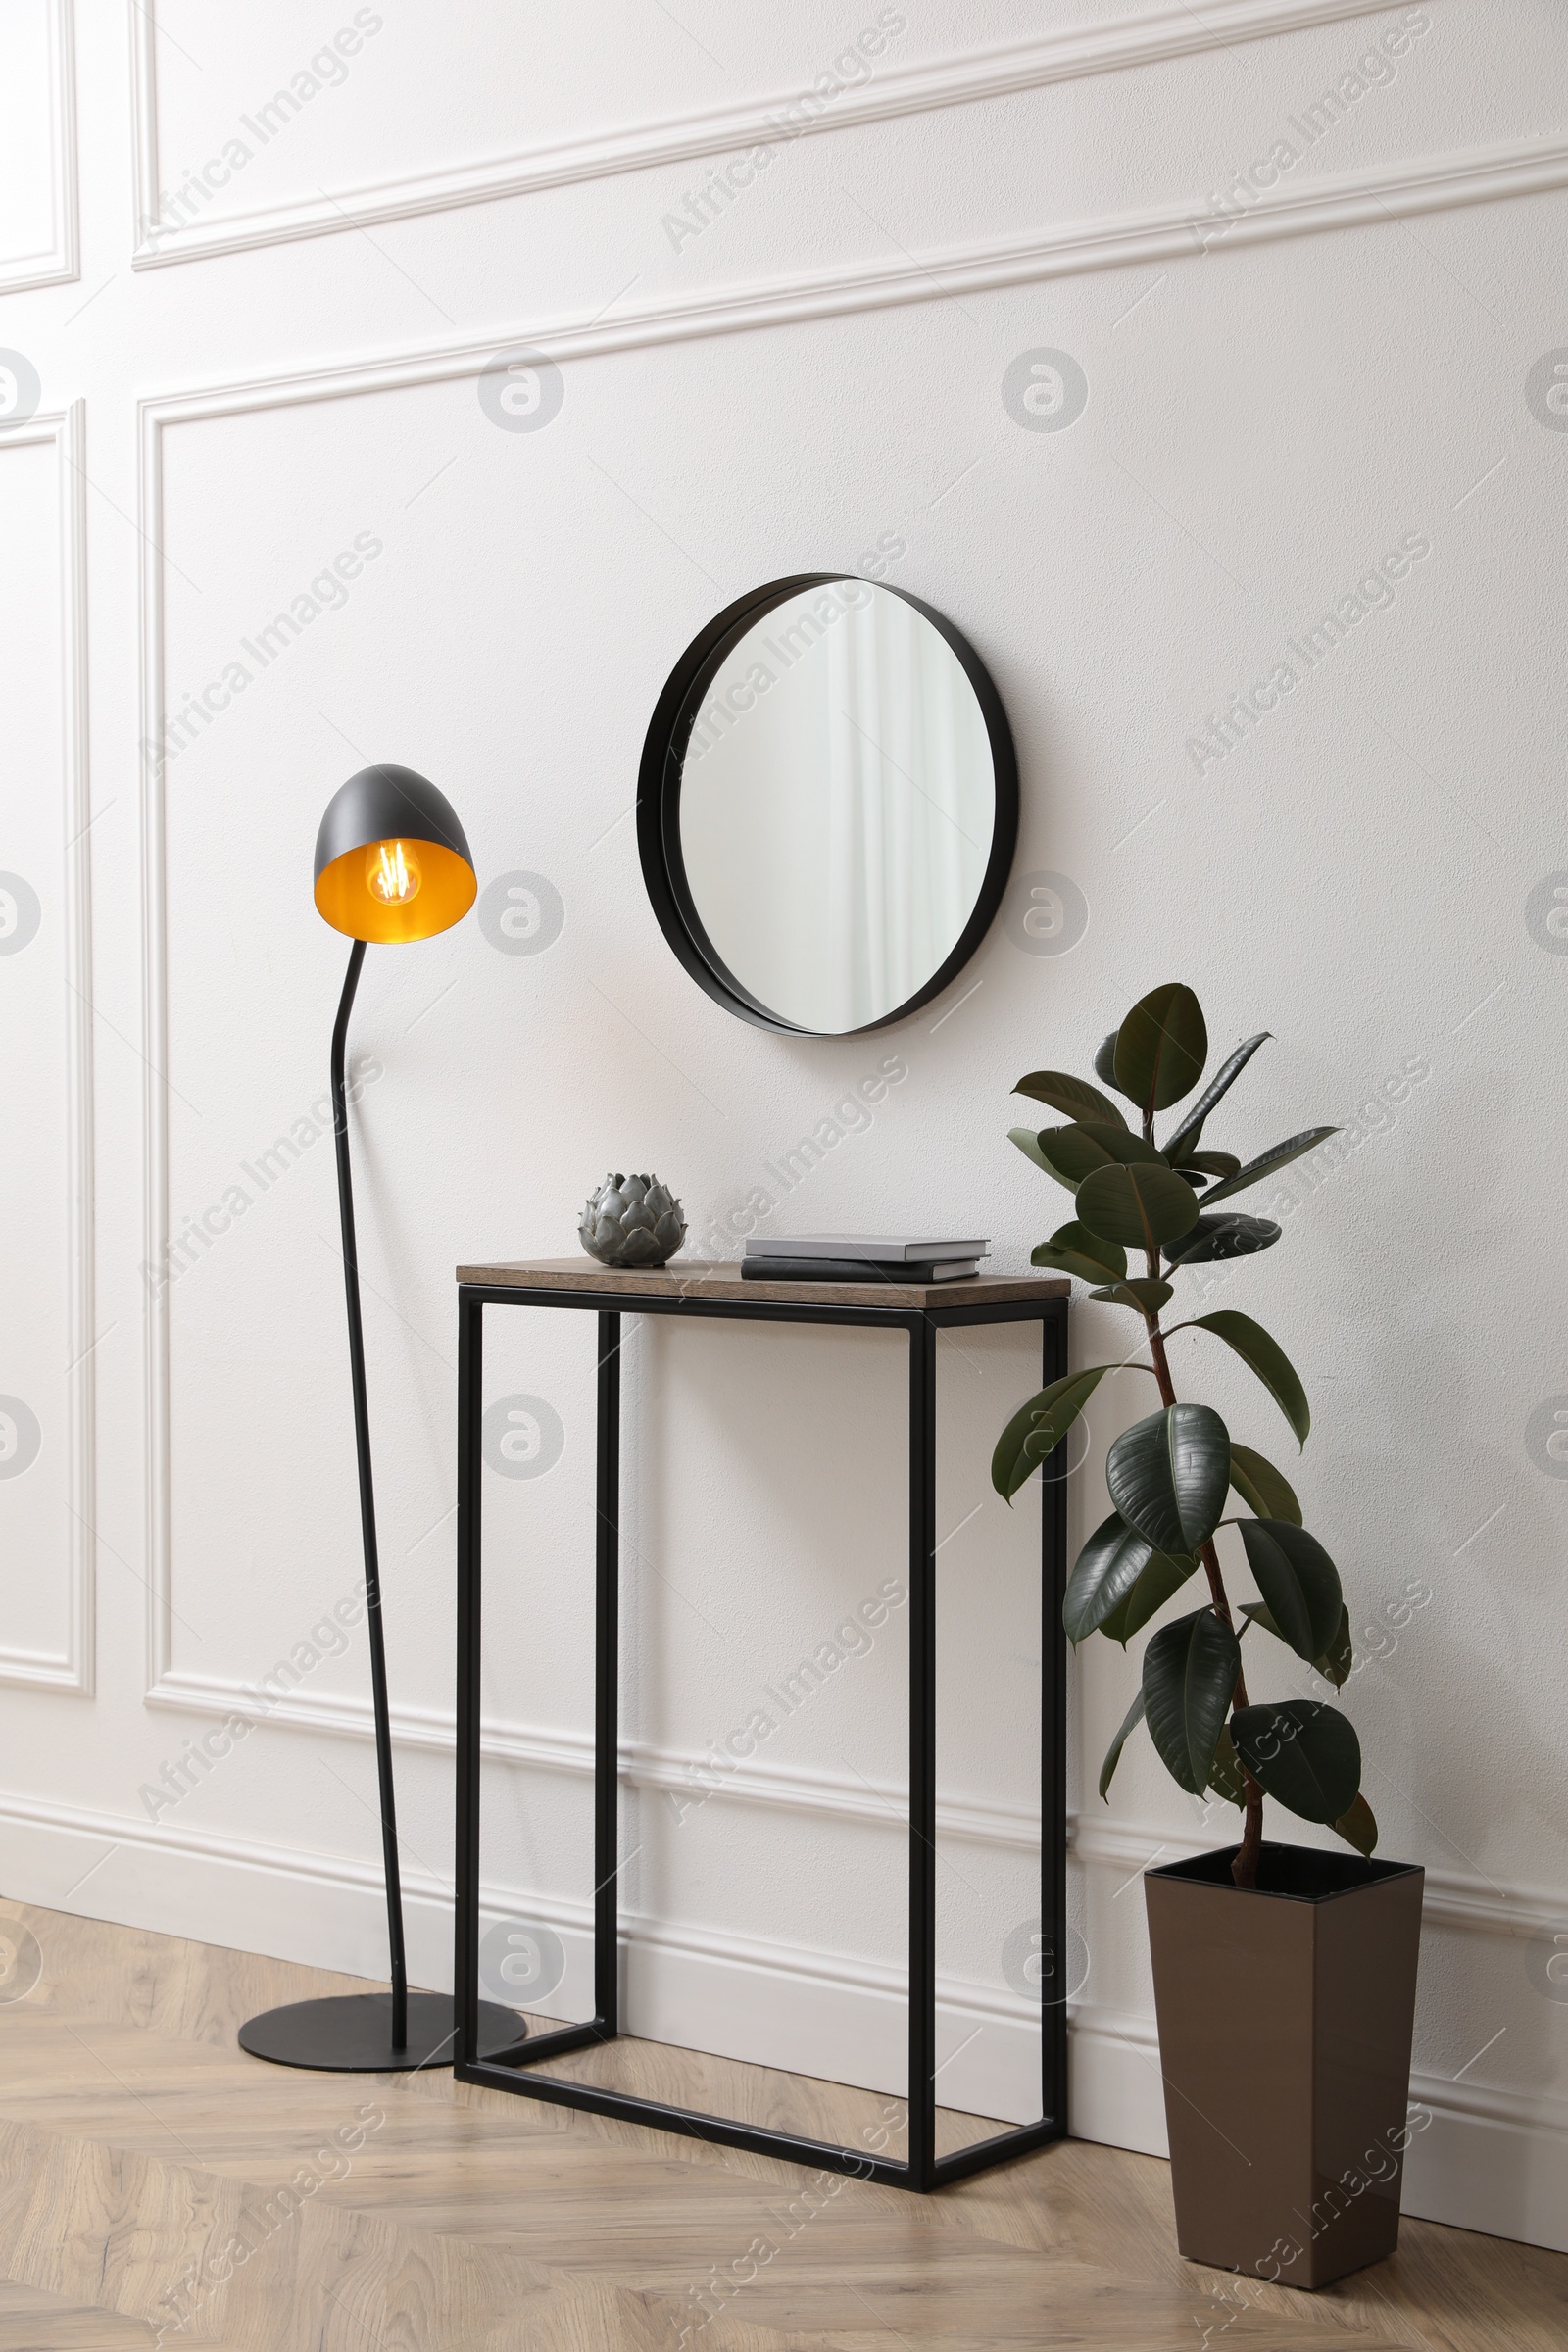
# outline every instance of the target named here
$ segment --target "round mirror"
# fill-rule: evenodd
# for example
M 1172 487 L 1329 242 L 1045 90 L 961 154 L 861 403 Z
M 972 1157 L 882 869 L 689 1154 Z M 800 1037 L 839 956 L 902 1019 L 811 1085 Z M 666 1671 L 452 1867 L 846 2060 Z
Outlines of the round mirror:
M 674 952 L 707 992 L 742 1017 L 780 1031 L 828 1036 L 878 1027 L 910 1012 L 944 988 L 973 953 L 996 912 L 1011 861 L 1017 819 L 1016 768 L 1009 730 L 995 686 L 971 647 L 951 623 L 911 595 L 853 577 L 806 574 L 758 588 L 719 615 L 685 652 L 661 696 L 645 745 L 639 791 L 639 841 L 649 895 Z

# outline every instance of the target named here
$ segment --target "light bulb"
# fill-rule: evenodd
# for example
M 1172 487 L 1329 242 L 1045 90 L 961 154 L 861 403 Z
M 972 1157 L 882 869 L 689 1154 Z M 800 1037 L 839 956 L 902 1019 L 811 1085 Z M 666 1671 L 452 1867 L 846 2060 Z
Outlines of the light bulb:
M 377 843 L 368 853 L 366 870 L 367 885 L 373 898 L 386 905 L 405 905 L 418 894 L 422 878 L 420 864 L 412 844 L 400 839 Z

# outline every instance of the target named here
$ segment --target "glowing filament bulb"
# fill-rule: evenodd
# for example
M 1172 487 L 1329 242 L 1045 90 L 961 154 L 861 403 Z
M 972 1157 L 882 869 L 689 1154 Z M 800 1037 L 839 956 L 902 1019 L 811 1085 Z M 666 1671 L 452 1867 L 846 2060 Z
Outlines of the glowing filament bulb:
M 368 887 L 374 898 L 386 905 L 403 905 L 416 896 L 421 886 L 421 869 L 413 846 L 400 838 L 375 844 L 368 854 L 366 873 Z

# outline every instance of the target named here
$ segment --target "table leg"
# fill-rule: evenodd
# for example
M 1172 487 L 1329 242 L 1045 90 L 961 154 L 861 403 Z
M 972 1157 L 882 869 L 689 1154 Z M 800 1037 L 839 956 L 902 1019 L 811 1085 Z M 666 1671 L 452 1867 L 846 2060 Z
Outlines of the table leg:
M 1067 1545 L 1067 1447 L 1065 1440 L 1045 1465 L 1042 1480 L 1042 1740 L 1041 1948 L 1048 1964 L 1041 1983 L 1046 2004 L 1042 2020 L 1042 2116 L 1065 2135 L 1067 2125 L 1067 2012 L 1068 1967 L 1066 1902 L 1066 1639 L 1062 1624 Z M 1066 1375 L 1066 1311 L 1048 1312 L 1042 1322 L 1042 1379 L 1045 1386 Z
M 478 2059 L 478 1933 L 480 1838 L 480 1715 L 479 1679 L 481 1644 L 480 1540 L 483 1331 L 483 1302 L 459 1291 L 457 1568 L 458 1662 L 456 1740 L 455 1947 L 454 1980 L 457 2063 L 471 2065 Z
M 618 2034 L 618 1585 L 620 1313 L 604 1311 L 598 1315 L 598 1352 L 596 1470 L 597 1534 L 596 1554 L 594 1895 L 594 2010 L 596 2023 L 607 2040 Z
M 926 2192 L 935 2186 L 935 2089 L 936 1640 L 935 1511 L 936 1330 L 922 1315 L 909 1322 L 909 1700 L 908 2017 L 907 2097 L 909 2187 Z

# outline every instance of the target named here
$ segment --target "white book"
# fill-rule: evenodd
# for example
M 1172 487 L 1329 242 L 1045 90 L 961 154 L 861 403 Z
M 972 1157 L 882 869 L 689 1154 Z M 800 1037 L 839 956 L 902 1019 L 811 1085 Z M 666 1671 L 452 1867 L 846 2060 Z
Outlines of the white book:
M 832 1258 L 869 1262 L 934 1262 L 952 1259 L 974 1260 L 989 1255 L 989 1239 L 916 1239 L 837 1234 L 800 1236 L 749 1237 L 744 1244 L 746 1256 Z

